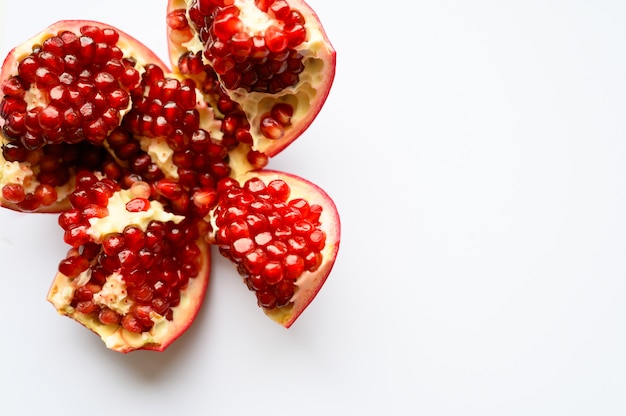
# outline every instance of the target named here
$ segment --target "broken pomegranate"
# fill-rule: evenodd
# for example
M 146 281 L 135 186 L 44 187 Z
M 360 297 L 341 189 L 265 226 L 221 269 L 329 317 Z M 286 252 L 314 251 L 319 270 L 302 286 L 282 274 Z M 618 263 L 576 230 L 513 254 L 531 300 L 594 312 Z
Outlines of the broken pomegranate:
M 0 71 L 1 98 L 0 103 L 1 152 L 0 157 L 0 205 L 21 211 L 58 211 L 68 206 L 67 196 L 74 187 L 73 179 L 77 168 L 100 170 L 109 158 L 102 145 L 110 132 L 121 123 L 123 117 L 131 108 L 131 94 L 134 89 L 139 88 L 144 65 L 149 64 L 165 67 L 156 55 L 132 37 L 108 25 L 87 21 L 62 21 L 51 26 L 11 51 L 5 60 Z
M 92 172 L 82 171 L 78 173 L 77 187 L 69 197 L 73 208 L 59 215 L 59 223 L 64 231 L 64 241 L 72 247 L 61 263 L 47 298 L 60 313 L 70 316 L 99 335 L 108 348 L 124 353 L 137 349 L 163 350 L 188 328 L 196 316 L 207 288 L 209 277 L 208 245 L 203 237 L 208 225 L 198 219 L 190 219 L 166 211 L 161 203 L 152 199 L 149 183 L 138 181 L 125 190 L 108 178 L 100 179 Z
M 300 136 L 317 116 L 329 93 L 335 75 L 336 55 L 317 15 L 303 0 L 169 0 L 167 21 L 170 58 L 174 70 L 194 79 L 201 85 L 206 98 L 225 119 L 224 134 L 234 134 L 240 142 L 252 144 L 253 159 L 259 153 L 270 157 L 275 155 Z
M 47 298 L 58 310 L 98 334 L 109 348 L 122 352 L 144 349 L 163 351 L 190 326 L 202 305 L 209 279 L 210 244 L 233 263 L 260 307 L 273 320 L 289 328 L 318 293 L 334 264 L 340 241 L 340 219 L 332 199 L 319 187 L 294 175 L 264 169 L 271 158 L 300 136 L 317 115 L 329 92 L 334 76 L 335 54 L 315 13 L 302 1 L 171 0 L 168 5 L 167 30 L 173 70 L 169 70 L 153 53 L 132 37 L 108 25 L 91 21 L 60 21 L 10 52 L 2 67 L 0 105 L 0 204 L 21 212 L 58 212 L 65 243 L 71 247 L 61 263 Z
M 233 262 L 250 290 L 255 293 L 258 304 L 270 318 L 286 327 L 290 327 L 314 298 L 330 272 L 339 248 L 340 236 L 340 222 L 335 205 L 329 196 L 317 186 L 297 176 L 276 171 L 262 170 L 242 176 L 239 182 L 233 179 L 225 179 L 218 184 L 219 202 L 213 216 L 216 243 L 221 254 Z

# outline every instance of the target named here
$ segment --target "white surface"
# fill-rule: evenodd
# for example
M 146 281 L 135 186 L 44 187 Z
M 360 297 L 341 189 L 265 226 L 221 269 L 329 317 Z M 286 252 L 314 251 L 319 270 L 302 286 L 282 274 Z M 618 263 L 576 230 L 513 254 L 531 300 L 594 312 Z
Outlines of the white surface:
M 1 274 L 0 415 L 88 413 L 92 415 L 127 414 L 178 415 L 534 415 L 626 415 L 626 288 L 624 254 L 626 247 L 626 54 L 626 3 L 621 1 L 433 1 L 413 3 L 390 2 L 311 0 L 338 52 L 337 82 L 322 113 L 308 132 L 269 165 L 316 181 L 335 198 L 343 219 L 342 247 L 333 273 L 313 304 L 288 332 L 263 317 L 231 266 L 215 255 L 215 272 L 206 303 L 192 329 L 162 354 L 139 352 L 124 356 L 106 350 L 98 338 L 70 320 L 57 315 L 44 299 L 57 263 L 66 250 L 54 218 L 0 212 L 0 254 Z M 133 34 L 165 57 L 163 0 L 89 2 L 68 0 L 34 5 L 23 1 L 3 2 L 0 51 L 4 56 L 10 48 L 58 19 L 77 17 L 103 20 Z

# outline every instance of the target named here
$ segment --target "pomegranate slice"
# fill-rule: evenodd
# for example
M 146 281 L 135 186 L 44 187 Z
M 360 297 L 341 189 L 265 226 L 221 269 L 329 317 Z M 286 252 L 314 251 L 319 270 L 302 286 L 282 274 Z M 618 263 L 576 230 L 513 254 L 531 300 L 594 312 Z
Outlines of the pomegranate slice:
M 125 353 L 139 349 L 163 351 L 187 329 L 194 319 L 202 303 L 209 280 L 209 256 L 208 245 L 203 238 L 207 224 L 166 211 L 162 204 L 151 199 L 150 185 L 140 181 L 125 190 L 109 179 L 99 180 L 95 174 L 84 171 L 79 173 L 77 188 L 70 196 L 73 208 L 60 215 L 59 223 L 64 230 L 64 241 L 72 247 L 59 265 L 59 270 L 48 293 L 48 299 L 60 313 L 71 317 L 100 336 L 108 348 Z
M 233 262 L 250 290 L 255 293 L 258 304 L 271 319 L 286 327 L 290 327 L 315 297 L 326 280 L 335 262 L 340 242 L 340 219 L 332 199 L 320 188 L 308 181 L 294 175 L 268 170 L 262 170 L 242 175 L 238 181 L 231 179 L 222 180 L 218 185 L 220 199 L 213 215 L 215 232 L 214 237 L 221 254 Z
M 0 156 L 0 205 L 22 211 L 57 212 L 68 207 L 67 196 L 74 188 L 73 177 L 78 166 L 91 170 L 101 170 L 109 160 L 102 146 L 110 132 L 120 124 L 123 117 L 131 108 L 131 93 L 141 86 L 141 77 L 147 64 L 165 68 L 165 64 L 150 50 L 128 34 L 103 23 L 91 21 L 59 21 L 9 52 L 0 71 L 1 96 L 0 101 L 0 145 L 2 149 Z
M 316 13 L 303 0 L 169 0 L 167 17 L 170 58 L 174 70 L 194 78 L 205 93 L 205 99 L 218 109 L 226 127 L 222 132 L 252 146 L 250 158 L 257 160 L 259 153 L 270 157 L 278 153 L 302 134 L 318 114 L 329 93 L 335 75 L 336 55 Z

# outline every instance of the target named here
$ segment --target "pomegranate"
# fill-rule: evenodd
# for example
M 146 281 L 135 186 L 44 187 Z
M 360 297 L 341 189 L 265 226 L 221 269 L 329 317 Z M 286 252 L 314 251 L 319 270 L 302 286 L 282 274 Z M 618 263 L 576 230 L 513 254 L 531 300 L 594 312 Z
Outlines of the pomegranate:
M 274 156 L 300 136 L 318 114 L 329 93 L 335 74 L 336 54 L 315 12 L 303 0 L 169 0 L 167 21 L 170 58 L 174 70 L 193 78 L 201 85 L 207 99 L 225 119 L 225 134 L 234 134 L 242 141 L 252 146 L 252 158 L 256 160 L 259 155 Z
M 12 50 L 5 60 L 0 71 L 2 98 L 0 102 L 1 151 L 0 158 L 0 205 L 23 211 L 58 211 L 68 206 L 67 196 L 73 188 L 73 178 L 77 166 L 92 170 L 101 169 L 108 159 L 102 145 L 109 133 L 120 124 L 122 118 L 131 108 L 131 92 L 140 86 L 143 65 L 150 64 L 165 67 L 155 54 L 132 37 L 108 25 L 89 21 L 62 21 L 51 26 Z
M 59 215 L 59 224 L 64 230 L 64 241 L 72 247 L 61 263 L 47 298 L 60 313 L 70 316 L 99 335 L 110 349 L 126 353 L 136 349 L 163 350 L 190 326 L 197 313 L 207 288 L 209 277 L 209 260 L 208 245 L 203 237 L 208 225 L 198 219 L 191 219 L 166 211 L 161 203 L 151 199 L 151 189 L 149 183 L 138 181 L 125 190 L 109 178 L 99 179 L 97 175 L 87 171 L 79 171 L 77 181 L 77 187 L 69 197 L 73 208 Z
M 3 207 L 25 212 L 57 212 L 69 252 L 61 262 L 47 297 L 59 313 L 71 317 L 100 336 L 107 347 L 124 353 L 139 349 L 164 350 L 191 325 L 202 304 L 209 280 L 210 244 L 233 263 L 264 313 L 283 326 L 290 327 L 318 293 L 332 269 L 340 243 L 340 221 L 334 202 L 321 188 L 298 176 L 264 169 L 270 158 L 295 140 L 316 117 L 330 90 L 334 76 L 335 54 L 315 13 L 303 1 L 172 1 L 168 4 L 167 27 L 170 55 L 174 68 L 171 72 L 154 54 L 134 38 L 106 24 L 90 21 L 60 21 L 10 52 L 1 69 L 0 134 L 0 201 Z
M 320 188 L 308 181 L 294 175 L 268 170 L 262 170 L 243 175 L 239 182 L 231 178 L 223 180 L 218 184 L 219 201 L 213 216 L 215 232 L 214 237 L 221 254 L 233 262 L 250 290 L 255 293 L 258 304 L 271 319 L 286 327 L 290 327 L 314 298 L 325 281 L 332 268 L 339 248 L 340 236 L 340 219 L 332 199 Z
M 223 181 L 218 207 L 212 214 L 216 241 L 222 254 L 234 262 L 249 288 L 255 292 L 258 303 L 270 318 L 287 327 L 291 326 L 317 293 L 332 268 L 339 245 L 339 218 L 335 206 L 326 193 L 311 183 L 293 175 L 262 170 L 269 158 L 277 154 L 302 134 L 318 114 L 328 95 L 334 79 L 336 55 L 317 15 L 303 0 L 169 0 L 167 20 L 170 59 L 174 71 L 194 80 L 202 91 L 204 99 L 214 110 L 214 117 L 221 121 L 220 132 L 223 142 L 232 147 L 229 156 L 232 181 Z M 289 194 L 292 187 L 294 201 L 278 198 L 260 191 L 274 181 Z M 308 214 L 299 213 L 295 206 L 299 202 L 314 207 Z M 306 216 L 317 214 L 317 219 L 308 221 Z M 307 238 L 320 238 L 316 245 Z M 310 232 L 298 231 L 298 226 L 304 227 Z M 255 205 L 262 205 L 261 212 L 254 209 Z M 257 188 L 256 192 L 248 192 L 251 187 Z M 274 274 L 268 277 L 270 267 Z

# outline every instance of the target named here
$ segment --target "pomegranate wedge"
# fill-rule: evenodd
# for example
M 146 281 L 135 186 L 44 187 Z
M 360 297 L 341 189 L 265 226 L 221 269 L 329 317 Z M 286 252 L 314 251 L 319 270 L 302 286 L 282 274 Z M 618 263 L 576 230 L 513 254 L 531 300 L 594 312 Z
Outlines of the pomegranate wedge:
M 60 313 L 71 317 L 100 336 L 108 348 L 125 353 L 137 349 L 163 350 L 185 331 L 195 318 L 205 294 L 209 278 L 209 258 L 208 246 L 204 240 L 206 225 L 201 221 L 192 221 L 166 211 L 161 203 L 149 199 L 151 194 L 150 187 L 146 182 L 136 182 L 126 191 L 108 179 L 100 180 L 90 172 L 80 172 L 78 188 L 70 196 L 73 208 L 59 216 L 59 223 L 65 232 L 64 241 L 72 247 L 59 265 L 59 270 L 47 297 Z
M 236 265 L 248 288 L 255 293 L 258 304 L 271 319 L 286 327 L 290 327 L 316 296 L 333 267 L 340 243 L 340 219 L 333 201 L 321 188 L 297 176 L 276 171 L 262 170 L 243 175 L 238 181 L 232 179 L 224 180 L 217 185 L 220 198 L 214 214 L 215 241 L 222 255 L 228 258 Z
M 228 122 L 227 134 L 232 134 L 252 146 L 253 151 L 269 156 L 274 156 L 300 136 L 317 116 L 329 94 L 335 76 L 336 54 L 315 12 L 303 0 L 237 0 L 216 1 L 210 0 L 169 0 L 167 21 L 170 56 L 173 69 L 195 79 L 205 92 L 205 97 Z
M 57 212 L 68 207 L 66 198 L 73 188 L 76 169 L 101 170 L 110 159 L 102 146 L 109 133 L 120 124 L 123 117 L 131 108 L 131 93 L 141 85 L 141 75 L 146 64 L 165 66 L 155 54 L 129 35 L 103 23 L 91 21 L 59 21 L 12 50 L 5 60 L 0 71 L 1 98 L 0 103 L 0 145 L 2 149 L 0 156 L 0 205 L 21 211 L 38 211 Z

